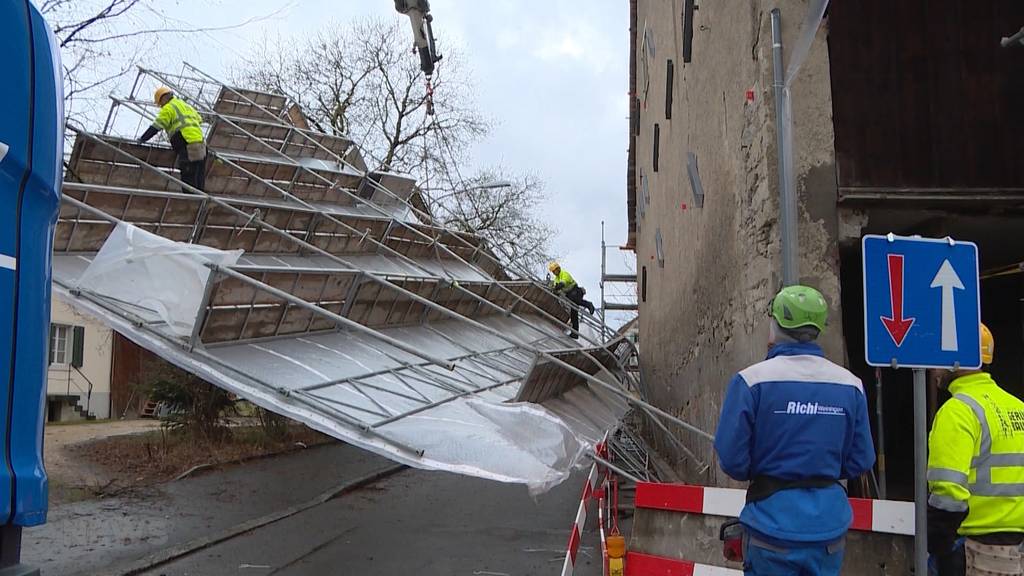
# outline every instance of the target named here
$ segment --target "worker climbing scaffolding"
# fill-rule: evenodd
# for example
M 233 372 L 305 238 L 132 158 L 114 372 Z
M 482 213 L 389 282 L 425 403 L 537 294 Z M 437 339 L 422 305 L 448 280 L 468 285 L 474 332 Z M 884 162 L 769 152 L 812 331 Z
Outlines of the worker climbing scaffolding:
M 201 190 L 205 190 L 206 168 L 206 147 L 201 127 L 202 119 L 198 112 L 183 100 L 175 95 L 170 88 L 163 86 L 156 89 L 154 96 L 154 103 L 161 108 L 152 125 L 137 139 L 141 143 L 146 142 L 162 130 L 166 132 L 169 140 L 178 157 L 178 165 L 183 183 Z
M 563 296 L 575 305 L 570 312 L 570 320 L 572 328 L 571 338 L 578 338 L 579 322 L 578 308 L 585 308 L 591 315 L 596 311 L 593 303 L 583 298 L 587 292 L 581 287 L 577 283 L 570 273 L 562 268 L 558 262 L 553 261 L 548 264 L 548 270 L 553 276 L 549 283 L 550 288 L 558 295 Z

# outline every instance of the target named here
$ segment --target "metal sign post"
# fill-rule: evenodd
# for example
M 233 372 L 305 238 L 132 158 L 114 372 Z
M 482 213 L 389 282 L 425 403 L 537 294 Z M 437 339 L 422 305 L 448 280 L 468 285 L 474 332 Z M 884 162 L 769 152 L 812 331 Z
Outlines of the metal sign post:
M 915 532 L 915 574 L 928 574 L 927 567 L 928 552 L 927 533 L 927 506 L 928 492 L 926 475 L 928 455 L 927 450 L 927 431 L 926 376 L 925 369 L 915 368 L 913 374 L 914 448 Z
M 927 574 L 927 409 L 926 368 L 960 369 L 980 367 L 980 297 L 977 246 L 973 243 L 942 239 L 889 236 L 866 235 L 862 240 L 863 256 L 865 351 L 867 363 L 875 367 L 913 368 L 914 404 L 915 490 L 915 574 Z

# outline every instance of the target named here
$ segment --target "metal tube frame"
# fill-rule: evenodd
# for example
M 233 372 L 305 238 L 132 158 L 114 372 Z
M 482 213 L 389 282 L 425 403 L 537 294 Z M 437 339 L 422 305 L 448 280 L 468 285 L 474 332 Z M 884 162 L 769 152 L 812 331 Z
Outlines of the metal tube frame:
M 546 352 L 512 338 L 490 327 L 454 312 L 429 300 L 395 285 L 387 280 L 371 273 L 366 273 L 365 277 L 391 289 L 395 290 L 446 316 L 469 323 L 503 340 L 533 353 L 543 356 L 587 381 L 605 388 L 622 397 L 627 401 L 644 407 L 645 411 L 661 417 L 708 439 L 714 438 L 705 432 L 641 400 L 636 399 L 620 389 L 594 377 L 558 359 Z M 252 219 L 252 215 L 230 205 L 216 197 L 211 196 L 188 185 L 156 168 L 145 163 L 125 152 L 80 129 L 72 128 L 72 130 L 106 146 L 187 189 L 202 196 L 226 209 L 244 217 Z M 309 249 L 348 266 L 352 265 L 343 259 L 300 240 L 258 219 L 253 219 L 259 225 L 295 242 L 305 245 Z M 582 353 L 600 366 L 599 362 L 587 353 Z M 522 300 L 519 296 L 513 293 L 513 297 Z M 416 233 L 421 233 L 413 228 Z
M 241 166 L 234 161 L 210 150 L 218 159 L 253 178 L 261 181 L 264 185 L 277 191 L 285 198 L 301 204 L 305 207 L 314 210 L 313 206 L 299 198 Z M 388 227 L 397 222 L 430 241 L 432 245 L 441 247 L 455 259 L 476 270 L 482 275 L 487 276 L 489 274 L 474 264 L 464 260 L 435 237 L 428 236 L 415 228 L 392 218 Z M 513 313 L 510 309 L 506 309 L 476 294 L 462 288 L 454 278 L 448 277 L 447 280 L 452 287 L 468 294 L 482 304 L 490 306 L 509 316 L 513 317 L 528 326 L 533 327 L 533 325 Z M 272 146 L 264 142 L 258 137 L 246 131 L 229 120 L 224 120 L 229 124 L 252 139 L 264 145 L 273 152 L 286 158 L 298 170 L 304 170 L 326 182 L 331 182 L 318 173 L 297 163 Z M 512 291 L 496 280 L 492 282 L 518 301 L 527 305 L 546 318 L 560 324 L 564 323 L 533 303 Z M 374 238 L 369 238 L 379 249 L 383 249 L 413 266 L 424 271 L 430 275 L 434 275 L 431 271 L 415 261 Z M 353 232 L 358 233 L 356 229 L 325 212 L 321 212 L 328 220 Z M 144 114 L 143 110 L 134 108 L 135 103 L 114 98 L 115 101 L 119 102 L 140 114 Z M 375 207 L 372 203 L 356 196 L 346 189 L 337 189 L 370 206 Z M 577 330 L 571 330 L 589 342 L 599 344 Z M 376 207 L 382 214 L 387 214 L 384 209 Z M 217 115 L 212 110 L 210 114 Z M 452 236 L 460 238 L 457 234 Z
M 357 172 L 362 172 L 371 187 L 388 195 L 411 210 L 419 216 L 424 216 L 432 221 L 431 215 L 425 214 L 408 201 L 395 194 L 382 185 L 368 178 L 369 172 L 362 171 L 312 137 L 303 130 L 295 130 L 314 145 L 333 157 L 335 161 Z M 204 77 L 209 81 L 245 100 L 252 106 L 257 107 L 269 116 L 273 116 L 268 110 L 244 95 L 194 66 L 185 62 L 185 67 Z M 503 263 L 484 251 L 484 256 L 497 266 L 503 268 L 510 267 L 523 277 L 542 287 L 544 286 L 527 271 L 521 269 L 513 262 Z M 142 72 L 162 81 L 167 79 L 159 73 L 148 69 L 140 68 Z M 478 249 L 480 246 L 473 246 L 458 234 L 449 232 L 450 235 L 465 244 L 467 248 Z M 416 235 L 425 236 L 422 232 L 404 222 L 398 222 Z M 444 249 L 457 259 L 479 270 L 475 264 L 467 262 L 444 246 Z M 245 133 L 254 139 L 258 138 L 229 120 L 226 121 L 233 127 Z M 368 206 L 386 213 L 385 211 L 369 200 L 363 199 Z M 580 308 L 564 298 L 560 298 L 565 306 Z M 278 126 L 288 128 L 295 128 L 283 122 L 277 121 Z M 222 115 L 210 109 L 209 112 L 225 120 Z M 459 222 L 471 229 L 463 219 L 459 218 Z M 434 242 L 438 241 L 437 237 L 428 237 Z M 282 156 L 289 157 L 282 152 L 278 151 Z M 458 218 L 457 214 L 449 212 L 453 216 Z M 599 323 L 594 327 L 601 327 Z M 590 322 L 585 317 L 585 322 Z
M 305 170 L 313 176 L 323 180 L 333 187 L 334 183 L 312 170 L 300 165 L 282 152 L 271 146 L 258 137 L 252 134 L 214 111 L 210 110 L 210 114 L 214 115 L 223 120 L 240 132 L 244 133 L 248 137 L 267 148 L 272 152 L 283 157 L 297 170 Z M 265 180 L 229 159 L 221 158 L 225 162 L 259 180 L 265 185 L 278 191 L 284 197 L 299 203 L 311 209 L 316 209 L 301 199 Z M 482 303 L 488 305 L 517 320 L 530 328 L 534 328 L 533 324 L 514 314 L 512 310 L 503 308 L 492 302 L 486 300 L 472 292 L 462 288 L 453 280 L 452 285 Z M 505 291 L 520 303 L 525 303 L 547 318 L 561 324 L 561 320 L 557 319 L 529 301 L 495 281 L 494 285 Z M 433 274 L 421 265 L 402 254 L 379 242 L 374 237 L 373 242 L 405 260 L 415 267 L 425 270 L 429 274 Z M 439 245 L 436 237 L 429 236 L 403 222 L 398 222 L 415 234 L 430 240 L 432 245 Z M 457 254 L 453 252 L 444 244 L 444 249 L 455 259 L 477 270 L 486 277 L 486 272 L 481 270 L 475 265 L 464 260 Z M 120 102 L 139 114 L 146 115 L 145 111 L 136 107 L 136 103 L 122 100 L 112 97 L 116 102 Z M 623 373 L 634 389 L 639 388 L 634 380 L 634 376 L 620 365 Z M 337 224 L 355 231 L 352 227 L 325 214 L 331 220 Z M 388 214 L 385 210 L 370 202 L 365 203 L 383 214 Z M 156 78 L 166 82 L 166 78 L 150 71 L 145 71 Z M 334 154 L 331 150 L 324 147 L 318 142 L 311 139 L 313 143 L 321 147 L 329 154 Z M 269 114 L 270 113 L 254 102 L 250 101 L 253 106 L 259 107 Z M 598 364 L 590 355 L 585 353 L 590 360 Z M 457 234 L 449 234 L 461 240 L 463 239 Z M 392 218 L 389 227 L 398 221 Z M 348 190 L 340 189 L 344 193 L 352 195 Z M 345 162 L 344 160 L 336 156 L 339 162 Z M 244 95 L 234 92 L 240 96 L 247 99 Z M 355 200 L 360 201 L 359 197 L 354 196 Z M 588 337 L 584 335 L 584 339 L 590 341 Z M 380 188 L 389 193 L 386 188 Z

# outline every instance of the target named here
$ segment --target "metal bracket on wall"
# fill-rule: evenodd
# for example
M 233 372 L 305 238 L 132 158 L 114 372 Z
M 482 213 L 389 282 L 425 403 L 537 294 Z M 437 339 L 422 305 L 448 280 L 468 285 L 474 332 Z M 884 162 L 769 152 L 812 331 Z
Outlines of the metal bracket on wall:
M 687 170 L 692 193 L 694 200 L 694 205 L 699 208 L 702 208 L 704 204 L 704 191 L 699 173 L 697 156 L 692 152 L 688 153 L 687 166 Z
M 646 215 L 646 206 L 650 205 L 649 181 L 646 173 L 641 170 L 641 198 L 638 203 L 640 211 L 640 216 L 643 217 Z
M 663 244 L 663 239 L 662 234 L 659 227 L 655 234 L 655 244 L 657 261 L 660 268 L 664 268 L 665 264 L 665 256 Z

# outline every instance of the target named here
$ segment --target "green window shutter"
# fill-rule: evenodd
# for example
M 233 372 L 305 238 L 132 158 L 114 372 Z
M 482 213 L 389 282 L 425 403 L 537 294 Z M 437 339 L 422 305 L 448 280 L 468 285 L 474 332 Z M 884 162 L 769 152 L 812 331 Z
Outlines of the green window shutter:
M 73 326 L 72 347 L 72 356 L 71 365 L 76 368 L 82 368 L 84 361 L 84 350 L 85 330 L 85 326 Z
M 51 323 L 49 331 L 49 337 L 48 348 L 49 352 L 48 359 L 48 364 L 52 365 L 54 361 L 54 355 L 55 353 L 54 346 L 56 327 Z

